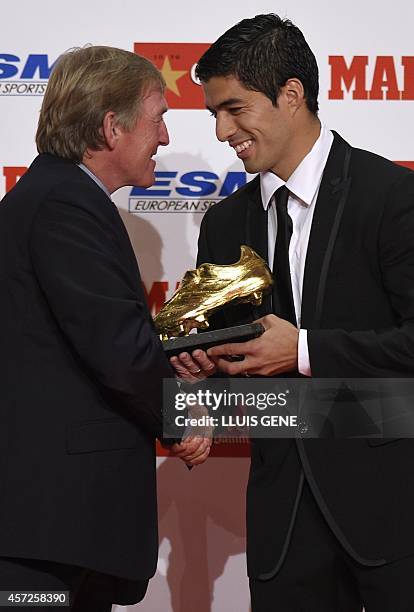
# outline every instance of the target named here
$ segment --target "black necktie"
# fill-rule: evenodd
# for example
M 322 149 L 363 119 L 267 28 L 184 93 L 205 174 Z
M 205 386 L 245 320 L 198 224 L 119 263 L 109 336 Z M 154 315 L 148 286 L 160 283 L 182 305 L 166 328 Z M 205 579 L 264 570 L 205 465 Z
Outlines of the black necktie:
M 282 186 L 275 192 L 275 196 L 277 216 L 277 233 L 273 265 L 274 284 L 273 287 L 273 311 L 280 317 L 289 321 L 296 326 L 296 320 L 291 281 L 289 258 L 289 245 L 292 234 L 293 224 L 287 210 L 289 191 L 286 186 Z

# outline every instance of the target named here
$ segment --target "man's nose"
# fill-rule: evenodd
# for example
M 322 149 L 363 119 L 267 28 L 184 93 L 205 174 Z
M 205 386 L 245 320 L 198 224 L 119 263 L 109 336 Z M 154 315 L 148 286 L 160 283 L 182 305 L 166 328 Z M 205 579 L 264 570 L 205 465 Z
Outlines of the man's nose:
M 216 136 L 219 141 L 224 142 L 230 139 L 234 134 L 236 130 L 236 127 L 231 117 L 220 115 L 218 114 L 216 118 Z
M 168 130 L 166 125 L 164 121 L 162 121 L 159 137 L 159 144 L 162 146 L 166 146 L 169 144 L 170 140 Z

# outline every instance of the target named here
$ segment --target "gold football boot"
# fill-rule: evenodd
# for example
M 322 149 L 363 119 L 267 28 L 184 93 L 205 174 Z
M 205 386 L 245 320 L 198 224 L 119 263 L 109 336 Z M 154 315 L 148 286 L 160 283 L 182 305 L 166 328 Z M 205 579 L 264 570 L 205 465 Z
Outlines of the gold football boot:
M 170 300 L 166 302 L 154 319 L 155 325 L 161 339 L 165 340 L 169 338 L 188 334 L 194 328 L 205 329 L 209 326 L 207 317 L 221 307 L 233 301 L 242 302 L 249 302 L 256 305 L 261 303 L 263 294 L 273 283 L 271 272 L 263 259 L 250 247 L 242 245 L 240 260 L 234 264 L 226 265 L 218 265 L 205 263 L 194 270 L 190 270 L 186 272 L 179 287 Z

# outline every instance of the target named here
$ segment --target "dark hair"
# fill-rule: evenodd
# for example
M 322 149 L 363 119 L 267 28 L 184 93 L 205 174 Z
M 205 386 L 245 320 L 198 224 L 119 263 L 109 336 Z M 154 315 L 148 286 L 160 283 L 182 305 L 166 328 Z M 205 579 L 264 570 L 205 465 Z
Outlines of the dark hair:
M 298 78 L 304 87 L 304 93 L 308 109 L 316 116 L 318 109 L 318 69 L 315 57 L 300 30 L 289 19 L 281 19 L 277 14 L 266 14 L 243 20 L 228 30 L 206 51 L 197 64 L 196 75 L 202 82 L 207 82 L 211 77 L 233 75 L 247 88 L 265 94 L 276 107 L 281 88 L 289 78 Z

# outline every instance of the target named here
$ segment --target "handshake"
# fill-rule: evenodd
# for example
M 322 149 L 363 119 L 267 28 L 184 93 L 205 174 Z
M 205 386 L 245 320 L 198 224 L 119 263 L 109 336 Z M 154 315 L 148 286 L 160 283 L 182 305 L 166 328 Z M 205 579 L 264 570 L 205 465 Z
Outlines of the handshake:
M 189 468 L 204 463 L 209 455 L 212 443 L 213 433 L 213 426 L 206 425 L 202 427 L 200 426 L 188 427 L 181 442 L 173 444 L 169 449 L 173 455 L 183 460 Z M 194 406 L 189 410 L 188 417 L 199 420 L 203 415 L 208 416 L 208 412 L 206 408 L 202 406 Z
M 264 331 L 262 335 L 246 342 L 225 344 L 209 348 L 207 352 L 197 349 L 190 353 L 184 352 L 170 358 L 170 362 L 175 371 L 178 378 L 183 382 L 193 384 L 201 381 L 219 371 L 230 376 L 256 375 L 261 376 L 271 376 L 297 369 L 298 329 L 290 323 L 272 314 L 257 320 L 263 327 Z M 174 444 L 170 449 L 175 456 L 179 457 L 189 466 L 199 465 L 205 461 L 209 455 L 212 442 L 213 428 L 209 426 L 200 426 L 187 430 L 180 444 Z M 203 415 L 208 416 L 207 408 L 198 405 L 190 408 L 189 416 L 199 419 Z M 235 354 L 242 359 L 235 361 L 230 360 Z

